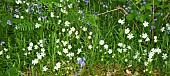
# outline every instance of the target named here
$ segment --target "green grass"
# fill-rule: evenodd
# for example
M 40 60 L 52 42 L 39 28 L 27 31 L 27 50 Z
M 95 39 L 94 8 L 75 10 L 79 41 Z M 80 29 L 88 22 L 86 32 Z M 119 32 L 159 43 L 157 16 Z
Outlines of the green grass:
M 77 58 L 85 57 L 85 66 L 82 67 L 82 70 L 78 75 L 83 76 L 95 75 L 100 76 L 113 76 L 111 75 L 120 76 L 128 75 L 132 76 L 169 76 L 170 74 L 169 45 L 169 41 L 170 37 L 167 31 L 169 30 L 170 25 L 168 25 L 169 21 L 169 1 L 162 1 L 150 0 L 145 3 L 147 4 L 139 4 L 144 1 L 137 1 L 129 0 L 131 1 L 121 0 L 122 1 L 114 0 L 89 0 L 88 4 L 81 0 L 79 4 L 77 0 L 72 0 L 60 2 L 60 0 L 57 0 L 53 2 L 47 0 L 33 1 L 26 1 L 26 3 L 17 4 L 11 0 L 2 0 L 0 4 L 0 13 L 0 40 L 2 45 L 0 45 L 0 75 L 7 76 L 63 76 L 73 76 L 81 67 L 77 62 L 78 62 Z M 127 28 L 131 29 L 129 33 L 133 34 L 134 37 L 131 39 L 128 38 L 128 34 L 125 34 L 125 29 Z M 149 41 L 145 41 L 146 39 L 139 36 L 145 33 L 147 33 Z M 123 25 L 119 24 L 118 19 L 125 20 Z M 146 20 L 149 24 L 146 28 L 142 25 Z M 60 8 L 64 9 L 66 7 L 67 14 L 62 12 Z M 14 17 L 14 14 L 18 14 L 20 18 L 23 15 L 23 19 Z M 43 8 L 39 9 L 38 10 L 37 6 L 38 2 Z M 38 59 L 38 63 L 32 64 L 34 59 Z M 34 11 L 26 12 L 28 8 L 34 9 Z M 61 63 L 57 70 L 55 69 L 57 63 Z M 35 27 L 36 23 L 42 25 L 38 28 Z M 152 10 L 153 6 L 153 1 L 156 8 L 154 11 Z M 104 39 L 104 43 L 102 46 L 99 42 Z M 11 20 L 11 25 L 7 24 L 7 20 Z M 157 42 L 154 42 L 154 36 L 157 36 Z M 44 66 L 48 68 L 46 71 L 42 71 Z M 152 25 L 156 27 L 150 32 L 151 27 Z M 162 32 L 160 31 L 163 26 L 166 29 Z M 71 4 L 73 4 L 72 9 L 67 6 Z M 70 22 L 68 27 L 65 23 L 66 21 Z M 53 12 L 55 17 L 51 17 L 51 12 Z M 108 50 L 112 50 L 112 54 L 109 54 Z M 14 10 L 17 9 L 20 11 L 20 14 Z M 130 7 L 129 12 L 125 8 Z M 35 45 L 39 45 L 37 49 L 35 49 Z M 41 14 L 38 14 L 37 11 L 41 11 Z M 161 57 L 166 54 L 167 54 L 167 57 Z M 128 74 L 127 71 L 131 71 L 131 74 Z M 107 12 L 114 9 L 116 11 Z M 57 6 L 61 3 L 62 7 Z M 117 10 L 119 5 L 121 9 Z M 36 57 L 40 54 L 39 59 Z M 41 21 L 37 19 L 41 17 Z M 122 46 L 118 45 L 122 42 Z M 104 47 L 108 45 L 108 49 Z M 82 14 L 77 12 L 82 11 Z M 164 15 L 159 15 L 160 12 Z M 47 16 L 47 19 L 42 17 Z M 151 58 L 150 62 L 147 60 Z M 151 14 L 152 11 L 155 14 Z M 158 19 L 155 22 L 154 19 Z M 143 42 L 139 42 L 140 39 Z M 11 56 L 8 59 L 7 56 Z M 65 42 L 67 44 L 64 46 Z M 43 53 L 43 48 L 45 50 Z M 161 50 L 159 54 L 159 49 Z M 25 4 L 29 3 L 30 5 Z M 56 7 L 56 10 L 53 9 Z M 58 21 L 61 20 L 61 23 Z M 89 33 L 92 32 L 92 35 Z M 33 5 L 30 3 L 34 3 Z M 13 10 L 9 9 L 13 8 Z

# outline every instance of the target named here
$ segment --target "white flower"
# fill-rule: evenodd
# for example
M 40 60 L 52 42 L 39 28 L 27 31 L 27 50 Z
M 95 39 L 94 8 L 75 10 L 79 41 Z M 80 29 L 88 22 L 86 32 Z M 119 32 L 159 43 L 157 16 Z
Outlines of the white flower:
M 122 53 L 122 49 L 118 48 L 117 47 L 117 51 L 120 53 Z
M 45 55 L 45 52 L 42 52 L 39 54 L 43 57 L 45 57 L 46 53 Z
M 120 47 L 123 47 L 123 43 L 118 43 L 119 48 Z
M 64 53 L 68 53 L 68 49 L 64 48 L 63 47 L 63 51 Z
M 66 41 L 61 41 L 63 44 L 63 46 L 66 46 L 68 42 Z
M 22 19 L 25 17 L 21 16 L 19 17 Z
M 125 29 L 125 34 L 128 34 L 130 31 L 130 29 L 128 28 Z
M 40 47 L 43 47 L 43 44 L 40 44 Z
M 67 13 L 66 8 L 61 8 L 61 12 L 66 13 L 64 14 L 68 14 L 68 11 Z
M 51 14 L 51 17 L 54 17 L 54 12 L 49 13 Z
M 67 8 L 72 8 L 72 4 L 71 4 L 67 6 L 69 7 Z
M 41 48 L 41 52 L 45 52 L 45 49 L 43 48 Z
M 74 56 L 74 53 L 69 53 L 65 56 L 71 57 Z
M 154 50 L 159 54 L 161 53 L 161 49 L 157 48 L 157 49 Z
M 128 59 L 125 59 L 125 62 L 128 62 Z
M 148 37 L 147 33 L 143 33 L 145 34 L 142 34 L 142 38 L 146 39 Z
M 158 40 L 154 40 L 155 44 L 157 41 Z
M 92 49 L 92 45 L 89 45 L 88 48 L 91 49 Z
M 42 57 L 40 53 L 37 53 L 37 59 L 42 59 Z
M 57 70 L 61 67 L 61 63 L 59 61 L 54 68 L 56 70 Z
M 62 28 L 62 32 L 65 32 L 66 31 L 65 28 Z
M 104 49 L 108 49 L 108 45 L 106 43 L 104 46 Z
M 91 36 L 88 36 L 88 39 L 91 39 Z
M 27 53 L 24 53 L 25 56 L 27 56 Z
M 87 28 L 85 27 L 84 26 L 82 30 L 84 31 L 87 31 Z
M 79 48 L 77 54 L 78 54 L 83 50 L 80 49 Z
M 34 49 L 38 49 L 38 45 L 34 45 Z
M 142 39 L 140 39 L 137 41 L 141 43 L 142 41 Z
M 22 48 L 23 51 L 25 51 L 25 48 Z
M 32 59 L 32 64 L 34 65 L 38 63 L 38 59 L 34 59 L 33 61 Z
M 168 29 L 166 30 L 170 30 L 170 26 L 166 28 Z
M 60 39 L 58 39 L 57 38 L 56 43 L 59 43 L 60 41 Z
M 44 66 L 43 69 L 43 71 L 47 71 L 48 70 L 47 66 Z
M 110 48 L 108 51 L 108 54 L 111 54 L 112 52 L 112 50 Z
M 78 35 L 78 31 L 77 32 L 76 30 L 75 35 Z
M 61 20 L 58 20 L 58 24 L 62 23 L 61 22 Z
M 154 39 L 157 39 L 157 36 L 154 36 Z
M 125 48 L 123 48 L 123 52 L 127 52 L 127 49 Z
M 121 47 L 126 48 L 126 44 L 122 44 L 124 45 Z
M 41 17 L 39 17 L 38 20 L 41 21 Z
M 143 24 L 145 28 L 146 27 L 150 25 L 147 24 L 150 24 L 146 21 L 145 20 Z
M 71 49 L 73 47 L 70 45 L 68 45 L 68 49 Z
M 5 48 L 4 47 L 4 51 L 7 52 L 9 50 Z
M 166 53 L 165 55 L 163 52 L 162 57 L 164 61 L 167 57 L 168 57 Z
M 113 59 L 115 56 L 115 54 L 113 54 L 112 57 Z
M 168 23 L 167 22 L 166 27 L 170 27 L 170 24 Z
M 148 62 L 144 62 L 144 65 L 147 66 L 148 66 Z
M 73 32 L 75 31 L 75 28 L 73 27 L 72 26 L 70 30 Z
M 90 30 L 89 35 L 92 35 L 92 32 Z
M 79 35 L 76 35 L 76 39 L 79 39 L 80 38 Z
M 39 28 L 41 25 L 37 23 L 36 22 L 35 28 Z
M 152 58 L 148 58 L 148 62 L 152 62 L 154 60 Z
M 68 22 L 67 20 L 65 23 L 65 26 L 69 26 L 70 24 L 69 20 Z
M 10 57 L 10 55 L 7 55 L 6 58 L 9 59 Z
M 62 55 L 60 51 L 56 52 L 59 54 L 57 55 Z
M 129 33 L 127 37 L 129 40 L 133 38 L 134 38 L 133 34 L 131 33 Z
M 126 47 L 129 49 L 131 49 L 131 47 L 129 46 Z
M 4 54 L 3 53 L 3 51 L 0 51 L 0 55 Z
M 119 23 L 122 25 L 125 23 L 124 20 L 119 19 L 118 22 Z
M 99 44 L 102 45 L 104 45 L 104 40 L 100 40 Z
M 43 40 L 39 40 L 39 43 L 43 43 Z
M 26 48 L 28 49 L 28 51 L 32 50 L 32 47 L 30 46 Z
M 20 0 L 16 0 L 16 2 L 15 0 L 16 4 L 21 4 L 23 2 Z
M 31 43 L 30 41 L 29 46 L 31 46 L 32 48 L 33 44 L 32 41 Z
M 72 33 L 71 29 L 68 33 L 70 36 Z
M 165 31 L 165 27 L 162 27 L 161 30 L 161 32 L 164 32 Z
M 152 58 L 153 57 L 155 53 L 154 52 L 150 52 L 149 54 L 149 58 Z
M 148 37 L 144 40 L 146 41 L 150 41 L 150 39 Z

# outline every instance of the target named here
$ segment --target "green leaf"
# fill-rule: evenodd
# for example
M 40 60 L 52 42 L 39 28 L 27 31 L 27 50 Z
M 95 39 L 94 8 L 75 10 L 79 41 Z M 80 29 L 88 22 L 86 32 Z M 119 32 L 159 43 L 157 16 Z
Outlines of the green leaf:
M 127 20 L 133 20 L 134 16 L 133 14 L 128 14 L 126 17 Z
M 145 20 L 145 16 L 142 14 L 140 14 L 140 16 L 139 21 L 142 22 Z
M 87 22 L 91 24 L 92 24 L 92 26 L 98 27 L 96 23 L 96 20 L 100 19 L 97 17 L 97 16 L 89 14 L 86 14 L 86 18 L 84 19 L 86 23 Z
M 141 11 L 145 10 L 145 6 L 143 6 L 140 8 L 140 12 Z
M 146 9 L 152 10 L 152 7 L 150 3 L 148 4 L 146 4 Z
M 6 2 L 9 3 L 14 3 L 16 1 L 14 0 L 1 0 Z
M 19 76 L 18 71 L 15 67 L 11 67 L 5 72 L 7 72 L 9 76 Z
M 136 5 L 137 4 L 141 3 L 141 0 L 134 0 L 136 1 Z

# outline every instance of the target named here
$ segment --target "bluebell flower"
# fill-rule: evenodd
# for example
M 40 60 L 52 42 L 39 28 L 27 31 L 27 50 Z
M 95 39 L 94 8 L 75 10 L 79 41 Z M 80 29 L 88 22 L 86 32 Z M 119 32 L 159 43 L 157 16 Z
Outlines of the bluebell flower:
M 83 1 L 87 3 L 85 4 L 88 4 L 89 0 L 85 0 Z
M 7 20 L 7 24 L 10 25 L 12 25 L 10 20 Z
M 1 41 L 0 44 L 1 45 L 5 44 L 5 42 L 3 41 Z
M 82 71 L 82 67 L 78 70 L 80 71 L 78 71 L 73 75 L 76 76 L 77 76 L 79 72 L 80 73 Z
M 17 9 L 14 10 L 19 14 L 20 14 L 20 11 Z
M 76 63 L 78 64 L 82 67 L 83 66 L 85 66 L 85 60 L 87 60 L 83 57 Z
M 83 57 L 79 60 L 78 60 L 77 64 L 81 65 L 80 66 L 80 69 L 73 75 L 76 76 L 77 76 L 79 72 L 80 73 L 82 71 L 82 67 L 85 66 L 85 60 L 87 60 Z
M 170 30 L 167 30 L 167 33 L 170 34 Z
M 156 28 L 156 26 L 152 25 L 150 29 L 150 32 Z

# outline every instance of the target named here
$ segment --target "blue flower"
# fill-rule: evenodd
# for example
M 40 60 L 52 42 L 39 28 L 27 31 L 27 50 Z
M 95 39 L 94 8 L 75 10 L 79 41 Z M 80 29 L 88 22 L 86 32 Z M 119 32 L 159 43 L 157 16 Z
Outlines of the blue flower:
M 76 63 L 78 64 L 82 67 L 83 66 L 85 66 L 85 60 L 87 60 L 83 57 Z
M 88 0 L 84 0 L 84 3 L 85 1 L 87 5 L 89 1 Z
M 73 75 L 76 76 L 77 76 L 79 72 L 80 73 L 82 71 L 82 67 L 85 66 L 85 60 L 87 60 L 83 57 L 79 60 L 78 60 L 77 64 L 81 65 L 80 66 L 80 69 Z
M 167 33 L 170 34 L 170 30 L 167 30 Z
M 7 24 L 10 25 L 12 25 L 10 20 L 7 20 Z
M 150 32 L 156 28 L 156 26 L 152 25 L 150 29 Z

